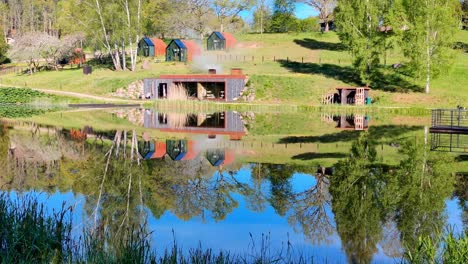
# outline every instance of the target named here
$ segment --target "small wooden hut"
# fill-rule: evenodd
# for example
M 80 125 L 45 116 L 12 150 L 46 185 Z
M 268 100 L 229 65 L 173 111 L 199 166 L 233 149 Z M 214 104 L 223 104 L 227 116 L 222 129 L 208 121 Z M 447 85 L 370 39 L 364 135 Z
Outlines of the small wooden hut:
M 368 99 L 369 98 L 369 94 L 370 88 L 368 87 L 347 87 L 343 88 L 336 88 L 337 92 L 336 96 L 337 102 L 343 105 L 348 104 L 360 105 L 364 105 Z
M 235 47 L 237 41 L 236 40 L 232 34 L 225 32 L 222 33 L 220 32 L 215 31 L 208 37 L 207 42 L 207 50 L 225 50 L 230 49 Z
M 173 39 L 167 46 L 166 51 L 166 61 L 173 61 L 188 62 L 193 60 L 194 56 L 196 56 L 200 54 L 200 49 L 196 43 L 192 41 L 188 40 Z
M 138 46 L 138 50 L 137 52 L 139 56 L 149 57 L 153 57 L 155 54 L 155 47 L 153 43 L 150 38 L 146 37 L 144 37 L 139 41 Z
M 138 54 L 139 56 L 150 57 L 154 57 L 161 56 L 165 55 L 166 48 L 166 44 L 161 39 L 144 37 L 139 41 L 138 46 Z
M 166 143 L 166 152 L 172 160 L 177 161 L 179 161 L 183 159 L 187 152 L 187 140 L 167 140 Z

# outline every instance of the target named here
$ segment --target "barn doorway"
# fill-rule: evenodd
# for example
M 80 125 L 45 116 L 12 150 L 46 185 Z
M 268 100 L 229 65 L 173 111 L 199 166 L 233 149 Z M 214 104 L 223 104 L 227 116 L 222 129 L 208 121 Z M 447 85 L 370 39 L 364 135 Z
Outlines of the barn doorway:
M 158 98 L 167 98 L 167 83 L 160 83 L 158 87 Z

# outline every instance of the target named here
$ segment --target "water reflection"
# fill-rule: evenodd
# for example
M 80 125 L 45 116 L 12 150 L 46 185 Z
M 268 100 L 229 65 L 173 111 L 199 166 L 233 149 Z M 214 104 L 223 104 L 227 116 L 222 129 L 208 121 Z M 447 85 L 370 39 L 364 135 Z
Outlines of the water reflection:
M 57 190 L 84 195 L 83 213 L 90 224 L 98 228 L 104 228 L 117 237 L 124 234 L 125 227 L 144 224 L 149 217 L 157 223 L 170 215 L 176 216 L 175 222 L 203 222 L 214 225 L 239 215 L 240 211 L 249 211 L 243 216 L 248 218 L 258 214 L 268 214 L 287 221 L 289 230 L 293 230 L 312 245 L 337 248 L 336 234 L 340 239 L 342 248 L 349 262 L 366 263 L 376 260 L 376 256 L 401 257 L 405 247 L 415 247 L 419 235 L 437 236 L 435 229 L 443 229 L 446 223 L 445 202 L 454 192 L 461 204 L 466 204 L 463 181 L 457 182 L 457 189 L 453 189 L 453 157 L 429 151 L 423 140 L 409 139 L 401 141 L 398 149 L 401 160 L 396 164 L 384 163 L 377 149 L 384 130 L 379 129 L 362 132 L 354 139 L 350 152 L 332 166 L 327 167 L 310 164 L 292 164 L 244 163 L 241 154 L 205 137 L 172 138 L 165 139 L 142 135 L 134 130 L 96 131 L 90 127 L 79 129 L 65 129 L 25 124 L 21 126 L 13 124 L 0 130 L 0 163 L 4 169 L 0 179 L 0 189 L 6 190 L 28 191 L 33 190 L 51 192 Z M 239 113 L 217 113 L 203 116 L 185 115 L 176 127 L 167 114 L 160 123 L 160 115 L 153 113 L 158 125 L 151 128 L 168 129 L 173 133 L 181 131 L 217 135 L 228 133 L 245 133 L 245 122 Z M 242 224 L 235 229 L 239 232 L 256 231 L 245 230 Z M 209 240 L 217 237 L 201 237 Z

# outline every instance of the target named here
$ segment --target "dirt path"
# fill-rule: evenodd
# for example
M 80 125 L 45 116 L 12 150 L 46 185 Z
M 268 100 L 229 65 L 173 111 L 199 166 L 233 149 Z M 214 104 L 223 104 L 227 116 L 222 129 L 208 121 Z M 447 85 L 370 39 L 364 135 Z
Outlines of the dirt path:
M 31 89 L 49 94 L 52 94 L 65 96 L 77 98 L 81 98 L 97 100 L 107 102 L 116 102 L 123 103 L 142 104 L 148 101 L 140 100 L 134 100 L 115 98 L 100 96 L 93 95 L 81 93 L 65 91 L 54 90 L 48 89 L 36 88 L 26 87 Z M 16 86 L 10 85 L 5 85 L 1 84 L 0 87 L 2 87 L 25 88 L 23 87 Z

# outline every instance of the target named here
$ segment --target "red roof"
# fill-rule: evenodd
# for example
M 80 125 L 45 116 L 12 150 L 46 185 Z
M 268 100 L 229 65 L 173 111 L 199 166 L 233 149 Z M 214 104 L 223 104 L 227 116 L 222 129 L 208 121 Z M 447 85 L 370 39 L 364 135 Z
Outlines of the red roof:
M 158 56 L 164 56 L 165 54 L 167 45 L 166 44 L 163 40 L 156 38 L 151 38 L 149 39 L 153 42 L 154 46 L 155 57 Z
M 187 152 L 183 158 L 181 159 L 184 160 L 192 160 L 197 157 L 198 153 L 196 151 L 194 146 L 194 142 L 192 141 L 188 141 L 187 148 Z
M 365 90 L 370 90 L 370 88 L 368 87 L 339 87 L 335 89 L 338 90 L 355 90 L 359 88 L 363 88 Z
M 187 48 L 187 59 L 188 61 L 192 61 L 195 55 L 196 56 L 197 56 L 201 54 L 201 50 L 199 46 L 193 41 L 189 40 L 182 40 L 182 41 Z
M 224 165 L 224 166 L 232 164 L 235 160 L 235 153 L 231 150 L 226 149 L 225 152 L 225 157 L 223 162 L 222 165 Z
M 213 74 L 185 74 L 181 75 L 160 75 L 159 79 L 244 79 L 247 77 L 244 75 L 233 75 Z
M 226 42 L 226 48 L 228 49 L 236 47 L 237 41 L 234 36 L 230 33 L 226 32 L 223 32 L 222 34 L 224 37 Z
M 151 159 L 158 158 L 163 158 L 166 153 L 166 143 L 164 142 L 160 142 L 156 141 L 155 151 L 153 155 L 152 154 Z

